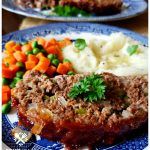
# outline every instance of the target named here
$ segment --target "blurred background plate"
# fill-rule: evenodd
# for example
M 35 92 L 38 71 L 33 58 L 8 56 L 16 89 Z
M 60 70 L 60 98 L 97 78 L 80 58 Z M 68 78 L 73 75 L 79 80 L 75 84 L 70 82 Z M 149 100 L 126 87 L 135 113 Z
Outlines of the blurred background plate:
M 24 30 L 20 31 L 13 32 L 2 37 L 2 47 L 4 51 L 4 46 L 7 41 L 12 40 L 16 41 L 17 42 L 24 42 L 28 40 L 32 39 L 38 36 L 45 36 L 51 34 L 53 34 L 55 38 L 56 36 L 61 34 L 74 32 L 79 33 L 84 33 L 86 32 L 96 34 L 104 34 L 108 35 L 114 32 L 121 32 L 130 37 L 140 42 L 144 45 L 147 46 L 148 42 L 147 38 L 136 33 L 128 30 L 116 27 L 106 25 L 87 23 L 52 23 L 50 24 L 49 24 Z M 14 139 L 11 135 L 11 129 L 15 127 L 17 124 L 18 118 L 15 110 L 12 110 L 10 114 L 2 116 L 2 141 L 8 146 L 13 149 L 21 149 L 42 150 L 59 150 L 63 148 L 63 145 L 57 142 L 52 142 L 40 137 L 37 137 L 33 136 L 31 140 L 22 146 L 19 146 L 19 145 L 15 143 Z M 116 145 L 108 146 L 103 145 L 97 146 L 94 148 L 97 150 L 128 150 L 143 150 L 148 144 L 148 137 L 147 130 L 144 125 L 144 129 L 138 130 L 134 136 L 123 142 Z
M 47 16 L 38 11 L 34 10 L 30 8 L 23 8 L 16 6 L 17 5 L 13 2 L 16 0 L 2 0 L 2 5 L 3 9 L 7 10 L 11 12 L 15 13 L 29 17 L 37 18 L 41 19 L 57 21 L 99 21 L 103 22 L 108 21 L 113 21 L 122 20 L 134 17 L 139 15 L 145 12 L 147 8 L 147 2 L 144 0 L 123 0 L 125 5 L 126 5 L 126 9 L 125 7 L 120 13 L 113 15 L 102 16 L 98 16 L 80 17 L 65 17 L 51 16 Z

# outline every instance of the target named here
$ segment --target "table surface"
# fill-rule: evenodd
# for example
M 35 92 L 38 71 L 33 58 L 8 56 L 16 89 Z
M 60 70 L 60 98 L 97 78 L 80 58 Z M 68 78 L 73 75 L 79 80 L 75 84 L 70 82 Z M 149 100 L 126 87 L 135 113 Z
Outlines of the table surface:
M 9 11 L 2 10 L 2 27 L 3 35 L 11 32 L 16 30 L 20 30 L 32 27 L 34 26 L 46 24 L 52 22 L 50 21 L 37 19 L 25 17 L 12 13 L 8 12 Z M 106 24 L 120 27 L 128 29 L 139 33 L 145 36 L 148 36 L 148 12 L 145 12 L 145 13 L 141 15 L 134 18 L 128 19 L 129 20 L 125 20 L 113 22 L 102 23 L 105 24 Z M 97 23 L 99 23 L 98 21 Z

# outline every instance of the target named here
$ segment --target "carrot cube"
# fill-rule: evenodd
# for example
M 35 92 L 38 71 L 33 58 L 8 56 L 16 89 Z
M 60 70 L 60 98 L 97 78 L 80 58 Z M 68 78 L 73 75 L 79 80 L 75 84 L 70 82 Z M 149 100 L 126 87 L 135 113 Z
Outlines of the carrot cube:
M 66 74 L 68 72 L 68 68 L 63 64 L 61 62 L 58 66 L 57 71 L 57 73 L 62 74 Z
M 51 78 L 53 75 L 56 71 L 56 67 L 52 66 L 48 67 L 48 68 L 46 72 Z
M 27 58 L 26 59 L 26 55 L 22 52 L 20 51 L 16 51 L 13 55 L 14 55 L 15 59 L 20 62 L 25 62 Z

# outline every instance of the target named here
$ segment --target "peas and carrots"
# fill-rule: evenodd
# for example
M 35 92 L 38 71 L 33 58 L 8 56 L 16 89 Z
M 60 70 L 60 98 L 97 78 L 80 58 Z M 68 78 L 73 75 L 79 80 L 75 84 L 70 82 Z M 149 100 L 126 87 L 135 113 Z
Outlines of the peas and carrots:
M 62 53 L 62 48 L 63 48 L 68 45 L 71 44 L 71 40 L 67 39 L 61 40 L 62 41 L 58 41 L 55 39 L 46 40 L 43 38 L 39 37 L 35 39 L 34 39 L 23 44 L 21 43 L 19 44 L 14 41 L 10 41 L 6 43 L 4 52 L 6 55 L 2 62 L 2 96 L 3 94 L 2 103 L 2 113 L 6 114 L 10 111 L 11 105 L 11 93 L 11 89 L 15 87 L 18 82 L 22 80 L 23 76 L 30 70 L 37 70 L 42 73 L 50 77 L 52 77 L 56 74 L 65 74 L 72 75 L 74 74 L 72 65 L 69 59 L 64 59 Z

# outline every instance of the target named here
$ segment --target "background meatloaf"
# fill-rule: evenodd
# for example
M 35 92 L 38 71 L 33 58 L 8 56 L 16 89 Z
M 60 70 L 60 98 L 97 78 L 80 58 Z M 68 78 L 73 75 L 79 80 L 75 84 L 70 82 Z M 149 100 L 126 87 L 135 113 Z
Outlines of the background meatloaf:
M 121 10 L 121 7 L 123 3 L 122 0 L 60 0 L 59 4 L 62 5 L 67 5 L 74 6 L 86 11 L 99 14 L 102 13 L 108 13 L 117 12 Z
M 32 133 L 40 135 L 50 140 L 60 141 L 70 146 L 77 145 L 91 145 L 100 142 L 111 144 L 125 136 L 129 132 L 138 128 L 147 122 L 148 115 L 147 86 L 147 76 L 122 77 L 118 77 L 112 74 L 108 73 L 103 73 L 102 75 L 107 88 L 106 89 L 106 99 L 102 100 L 98 103 L 85 102 L 82 98 L 73 99 L 69 99 L 67 95 L 73 85 L 81 79 L 85 77 L 85 75 L 76 75 L 72 76 L 62 75 L 49 79 L 48 77 L 39 73 L 40 72 L 32 71 L 24 77 L 23 81 L 19 82 L 16 87 L 13 91 L 12 99 L 18 103 L 18 114 L 20 122 L 25 126 L 30 128 Z
M 40 8 L 40 9 L 44 7 L 49 7 L 49 8 L 53 7 L 57 5 L 61 5 L 63 6 L 65 5 L 74 6 L 80 9 L 84 10 L 88 12 L 97 13 L 108 13 L 117 12 L 121 10 L 121 7 L 123 3 L 122 0 L 60 0 L 58 3 L 58 0 L 16 0 L 16 2 L 17 4 L 25 7 Z

